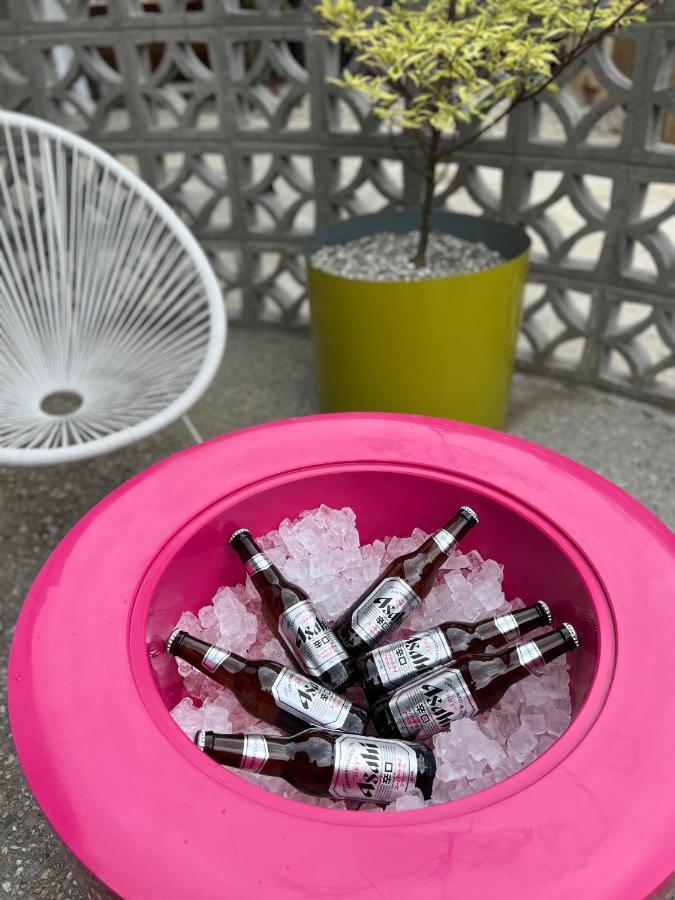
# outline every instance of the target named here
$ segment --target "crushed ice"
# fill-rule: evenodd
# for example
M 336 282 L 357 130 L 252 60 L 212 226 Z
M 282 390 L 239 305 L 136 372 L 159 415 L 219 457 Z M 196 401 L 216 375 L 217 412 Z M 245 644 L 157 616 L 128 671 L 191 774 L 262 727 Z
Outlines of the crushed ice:
M 433 745 L 438 767 L 431 801 L 425 802 L 418 791 L 405 796 L 388 806 L 388 811 L 413 809 L 458 799 L 509 777 L 543 753 L 568 727 L 571 715 L 568 671 L 564 656 L 546 666 L 539 677 L 527 678 L 510 688 L 497 706 L 473 719 L 457 720 L 450 731 L 433 736 Z M 334 620 L 394 558 L 418 547 L 428 534 L 416 528 L 410 537 L 389 537 L 361 547 L 354 512 L 348 508 L 338 510 L 323 506 L 303 513 L 295 520 L 284 519 L 277 530 L 257 539 L 261 547 L 290 580 L 304 587 L 325 619 Z M 495 560 L 484 560 L 476 550 L 463 554 L 457 552 L 449 557 L 428 597 L 398 631 L 396 638 L 451 620 L 471 622 L 525 606 L 520 598 L 508 603 L 502 590 L 503 567 Z M 284 652 L 261 618 L 259 595 L 247 577 L 246 583 L 218 589 L 211 603 L 195 613 L 184 612 L 176 625 L 196 636 L 248 657 L 289 663 Z M 173 718 L 190 739 L 202 728 L 223 732 L 249 731 L 272 734 L 282 733 L 241 709 L 235 697 L 180 659 L 176 661 L 188 695 L 171 710 Z M 275 792 L 298 801 L 331 808 L 345 808 L 345 803 L 304 795 L 280 778 L 241 775 Z M 347 692 L 350 698 L 363 703 L 363 695 L 358 687 Z M 380 811 L 374 804 L 361 804 L 360 810 Z

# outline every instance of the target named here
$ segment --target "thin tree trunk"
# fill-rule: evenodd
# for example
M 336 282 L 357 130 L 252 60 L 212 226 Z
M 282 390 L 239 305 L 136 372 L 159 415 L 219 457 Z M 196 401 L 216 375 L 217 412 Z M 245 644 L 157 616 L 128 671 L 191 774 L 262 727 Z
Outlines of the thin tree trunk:
M 417 269 L 423 267 L 426 263 L 426 254 L 429 236 L 431 231 L 431 226 L 434 192 L 436 180 L 437 148 L 440 137 L 440 132 L 434 129 L 430 138 L 428 154 L 425 167 L 424 190 L 421 211 L 420 229 L 417 249 L 411 260 Z

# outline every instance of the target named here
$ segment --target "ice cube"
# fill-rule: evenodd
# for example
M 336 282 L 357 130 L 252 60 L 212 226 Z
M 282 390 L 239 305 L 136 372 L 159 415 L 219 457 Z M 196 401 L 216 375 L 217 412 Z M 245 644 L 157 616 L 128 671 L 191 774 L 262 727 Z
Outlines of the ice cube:
M 497 610 L 504 603 L 504 595 L 497 582 L 488 581 L 475 585 L 471 600 L 474 607 L 472 611 L 478 619 L 486 617 Z M 474 617 L 471 621 L 476 621 Z
M 546 733 L 547 729 L 547 723 L 546 716 L 541 713 L 530 713 L 522 716 L 522 725 L 535 735 L 540 735 Z
M 202 727 L 220 733 L 230 733 L 233 731 L 232 722 L 229 713 L 231 705 L 222 694 L 214 698 L 214 700 L 205 702 L 202 708 L 203 722 Z
M 445 582 L 450 592 L 451 602 L 456 609 L 467 616 L 471 611 L 471 599 L 473 595 L 473 587 L 460 571 L 455 571 L 445 576 Z
M 396 799 L 394 803 L 390 804 L 387 808 L 388 811 L 400 811 L 417 809 L 424 807 L 426 803 L 422 794 L 418 789 L 416 789 Z
M 335 560 L 325 553 L 311 557 L 309 568 L 309 575 L 311 579 L 316 579 L 325 575 L 329 575 L 335 571 Z
M 455 551 L 449 555 L 446 561 L 442 565 L 441 570 L 446 570 L 451 571 L 463 569 L 469 567 L 469 560 L 467 556 L 457 551 Z
M 418 545 L 410 538 L 392 537 L 385 541 L 386 547 L 386 554 L 388 562 L 390 562 L 402 555 L 412 552 L 417 549 Z
M 184 698 L 172 709 L 171 714 L 174 720 L 187 736 L 193 739 L 196 732 L 201 730 L 203 718 L 201 709 L 196 708 L 191 698 Z
M 546 709 L 546 725 L 548 733 L 558 737 L 568 728 L 570 721 L 570 715 L 565 711 L 553 706 Z
M 274 661 L 282 663 L 284 665 L 289 665 L 289 661 L 288 657 L 279 641 L 273 638 L 267 641 L 260 647 L 260 658 L 262 659 Z
M 476 585 L 488 582 L 493 582 L 501 586 L 503 578 L 503 566 L 493 560 L 486 560 L 478 568 L 474 569 L 473 565 L 469 580 Z
M 241 586 L 237 586 L 239 590 L 227 587 L 219 589 L 214 598 L 214 610 L 219 625 L 222 645 L 224 648 L 243 655 L 255 641 L 258 628 L 258 622 L 255 615 L 246 609 L 245 601 L 245 591 Z
M 199 618 L 193 612 L 183 612 L 178 620 L 175 627 L 183 630 L 195 637 L 201 638 L 202 632 L 202 626 Z
M 208 605 L 203 607 L 199 611 L 198 616 L 200 624 L 203 629 L 208 629 L 219 624 L 216 615 L 215 610 L 213 605 Z
M 480 553 L 475 550 L 473 550 L 466 554 L 468 565 L 472 572 L 479 571 L 482 566 L 484 561 Z
M 521 725 L 510 737 L 508 741 L 508 752 L 516 761 L 523 762 L 527 759 L 528 755 L 535 749 L 537 742 L 535 736 L 525 725 Z

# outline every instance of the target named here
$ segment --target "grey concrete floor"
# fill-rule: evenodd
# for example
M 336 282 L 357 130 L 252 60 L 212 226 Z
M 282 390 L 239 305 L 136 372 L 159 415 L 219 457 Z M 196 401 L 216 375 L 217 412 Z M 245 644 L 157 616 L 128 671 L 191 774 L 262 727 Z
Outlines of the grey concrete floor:
M 0 533 L 3 551 L 0 575 L 0 663 L 1 667 L 0 716 L 0 897 L 77 900 L 81 897 L 62 858 L 61 851 L 26 787 L 15 757 L 6 719 L 7 655 L 18 613 L 32 580 L 60 538 L 92 505 L 133 474 L 187 445 L 189 438 L 180 422 L 153 437 L 115 453 L 78 464 L 45 468 L 0 470 Z M 509 431 L 564 453 L 606 476 L 640 500 L 671 526 L 675 528 L 675 418 L 666 412 L 592 390 L 537 377 L 517 375 L 514 382 Z M 278 418 L 315 412 L 309 341 L 305 335 L 233 330 L 222 367 L 211 389 L 193 411 L 192 419 L 204 437 Z

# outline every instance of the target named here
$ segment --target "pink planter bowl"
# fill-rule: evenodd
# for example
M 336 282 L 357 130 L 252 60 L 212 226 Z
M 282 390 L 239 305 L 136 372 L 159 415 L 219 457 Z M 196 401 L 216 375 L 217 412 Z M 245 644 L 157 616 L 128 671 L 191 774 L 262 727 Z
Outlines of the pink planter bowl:
M 45 564 L 29 595 L 17 628 L 10 660 L 10 717 L 18 754 L 30 786 L 56 833 L 88 873 L 89 896 L 155 900 L 374 898 L 560 898 L 641 899 L 667 882 L 672 872 L 675 842 L 672 751 L 675 744 L 674 618 L 669 607 L 675 572 L 672 535 L 653 515 L 609 482 L 551 451 L 506 435 L 448 421 L 400 416 L 350 414 L 279 422 L 218 438 L 159 463 L 114 491 L 72 529 Z M 320 502 L 354 507 L 363 540 L 438 526 L 461 502 L 475 506 L 482 520 L 468 543 L 506 564 L 506 594 L 549 601 L 557 623 L 569 618 L 579 628 L 584 648 L 572 657 L 574 718 L 569 730 L 546 753 L 511 779 L 463 800 L 427 810 L 381 815 L 317 809 L 280 798 L 222 769 L 190 745 L 168 714 L 183 691 L 173 662 L 160 648 L 181 610 L 205 605 L 219 585 L 243 580 L 241 566 L 225 542 L 232 528 L 245 524 L 258 534 Z

